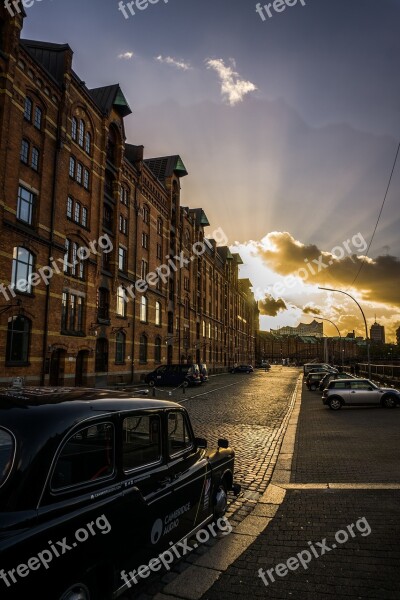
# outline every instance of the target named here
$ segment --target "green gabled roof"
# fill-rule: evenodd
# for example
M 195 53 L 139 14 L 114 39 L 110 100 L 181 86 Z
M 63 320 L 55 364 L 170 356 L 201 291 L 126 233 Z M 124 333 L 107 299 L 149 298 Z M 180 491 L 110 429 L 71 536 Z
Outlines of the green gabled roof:
M 106 86 L 89 90 L 89 93 L 102 112 L 108 115 L 112 107 L 116 108 L 123 118 L 132 113 L 127 101 L 118 83 L 113 85 Z

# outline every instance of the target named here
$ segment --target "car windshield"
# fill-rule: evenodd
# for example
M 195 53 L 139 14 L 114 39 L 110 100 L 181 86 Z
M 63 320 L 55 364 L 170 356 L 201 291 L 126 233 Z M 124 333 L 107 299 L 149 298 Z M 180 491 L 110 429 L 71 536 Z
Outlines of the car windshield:
M 0 429 L 0 487 L 5 481 L 9 473 L 12 464 L 12 460 L 14 455 L 14 442 L 13 438 L 9 432 L 1 428 Z

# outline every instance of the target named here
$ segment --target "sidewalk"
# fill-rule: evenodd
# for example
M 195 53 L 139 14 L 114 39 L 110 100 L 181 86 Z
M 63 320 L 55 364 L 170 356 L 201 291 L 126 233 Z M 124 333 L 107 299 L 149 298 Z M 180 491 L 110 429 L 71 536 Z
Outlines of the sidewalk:
M 379 408 L 346 408 L 336 413 L 322 406 L 320 395 L 303 389 L 296 434 L 294 439 L 295 423 L 289 425 L 274 474 L 273 481 L 251 515 L 230 535 L 213 548 L 184 573 L 187 584 L 184 593 L 172 582 L 156 600 L 171 600 L 178 597 L 193 600 L 225 600 L 251 597 L 260 598 L 314 600 L 340 598 L 377 598 L 388 600 L 400 599 L 400 409 L 386 410 Z M 264 583 L 258 574 L 261 567 L 263 571 Z M 311 553 L 311 542 L 318 557 Z M 245 550 L 240 552 L 240 540 Z M 347 527 L 353 525 L 352 535 Z M 290 569 L 287 562 L 292 557 Z M 199 595 L 203 584 L 204 593 Z

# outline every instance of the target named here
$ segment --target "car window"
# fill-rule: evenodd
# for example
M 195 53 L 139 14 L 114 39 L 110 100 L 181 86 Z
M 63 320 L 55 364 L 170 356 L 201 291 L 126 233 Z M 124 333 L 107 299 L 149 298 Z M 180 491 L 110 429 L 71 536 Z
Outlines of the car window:
M 364 381 L 353 381 L 350 383 L 351 389 L 365 390 L 369 390 L 372 387 L 368 382 Z
M 170 456 L 171 456 L 183 450 L 188 449 L 193 445 L 192 440 L 183 412 L 173 411 L 168 414 L 168 451 Z
M 348 383 L 345 381 L 337 380 L 335 380 L 330 383 L 330 388 L 333 389 L 345 389 L 348 387 Z
M 109 477 L 114 473 L 114 460 L 115 453 L 114 426 L 110 423 L 102 423 L 89 426 L 75 433 L 64 445 L 59 455 L 53 474 L 51 482 L 51 489 L 57 490 L 93 482 Z
M 5 430 L 0 428 L 0 486 L 4 483 L 9 473 L 12 463 L 15 449 L 14 444 L 14 439 L 9 432 Z
M 151 464 L 153 464 L 160 461 L 162 456 L 161 449 L 161 425 L 159 415 L 139 415 L 126 418 L 123 422 L 123 468 L 125 472 Z

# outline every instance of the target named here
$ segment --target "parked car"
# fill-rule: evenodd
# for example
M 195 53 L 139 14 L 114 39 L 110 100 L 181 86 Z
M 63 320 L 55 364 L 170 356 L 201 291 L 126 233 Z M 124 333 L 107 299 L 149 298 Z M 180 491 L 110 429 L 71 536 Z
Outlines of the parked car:
M 308 373 L 308 374 L 305 381 L 307 388 L 312 391 L 317 390 L 319 386 L 321 379 L 325 377 L 326 371 L 315 371 L 317 372 L 312 372 Z
M 0 580 L 1 598 L 49 598 L 53 600 L 99 600 L 115 598 L 123 593 L 127 585 L 121 578 L 121 570 L 131 571 L 145 564 L 175 543 L 224 514 L 227 506 L 227 490 L 238 492 L 241 487 L 233 484 L 234 453 L 227 440 L 218 440 L 218 450 L 206 451 L 207 440 L 195 437 L 186 409 L 176 403 L 157 400 L 132 398 L 130 393 L 83 389 L 24 388 L 20 391 L 0 390 L 0 545 L 1 561 Z
M 355 379 L 354 375 L 352 375 L 348 373 L 339 371 L 338 373 L 330 373 L 328 372 L 321 380 L 319 386 L 319 390 L 322 391 L 327 387 L 329 382 L 335 379 Z
M 200 364 L 199 366 L 200 378 L 202 383 L 207 382 L 209 378 L 208 373 L 207 365 L 205 364 Z
M 172 364 L 170 365 L 162 365 L 145 376 L 145 382 L 152 386 L 178 386 L 182 384 L 185 386 L 194 385 L 198 385 L 202 383 L 199 366 L 196 364 Z
M 233 374 L 238 373 L 250 373 L 254 372 L 253 366 L 251 365 L 237 365 L 239 366 L 235 366 L 231 369 L 231 373 Z
M 392 388 L 382 388 L 377 386 L 368 379 L 338 379 L 330 382 L 327 387 L 323 392 L 322 399 L 324 405 L 328 405 L 333 410 L 338 410 L 344 405 L 370 405 L 377 404 L 389 408 L 393 408 L 400 404 L 400 392 Z
M 310 371 L 328 371 L 332 370 L 332 366 L 326 363 L 305 363 L 303 366 L 303 370 L 304 376 L 307 376 Z

